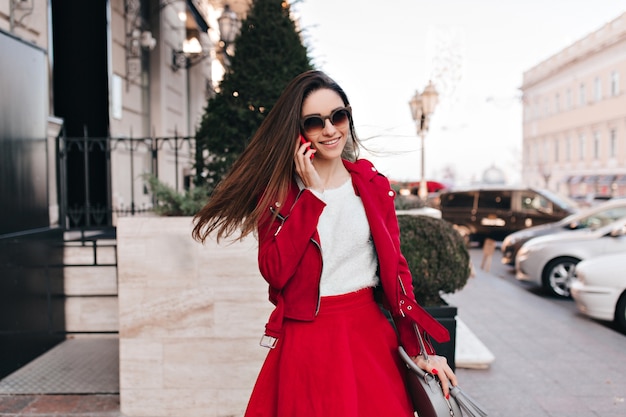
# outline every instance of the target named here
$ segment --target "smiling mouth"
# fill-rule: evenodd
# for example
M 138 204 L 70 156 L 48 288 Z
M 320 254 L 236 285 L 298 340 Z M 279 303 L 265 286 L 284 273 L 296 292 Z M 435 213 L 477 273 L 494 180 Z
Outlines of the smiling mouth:
M 336 138 L 336 139 L 329 140 L 327 141 L 323 141 L 319 142 L 320 144 L 325 145 L 331 145 L 335 144 L 339 142 L 340 138 Z

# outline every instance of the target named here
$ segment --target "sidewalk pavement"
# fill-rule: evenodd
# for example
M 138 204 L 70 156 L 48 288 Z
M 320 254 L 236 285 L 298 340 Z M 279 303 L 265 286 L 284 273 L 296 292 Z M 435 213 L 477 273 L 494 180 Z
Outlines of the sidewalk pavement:
M 626 416 L 626 336 L 601 323 L 591 320 L 575 311 L 572 300 L 561 300 L 542 295 L 521 283 L 512 281 L 507 267 L 500 265 L 500 253 L 496 252 L 490 274 L 479 269 L 463 290 L 446 297 L 448 302 L 457 306 L 459 317 L 494 355 L 495 359 L 486 370 L 457 369 L 460 386 L 485 407 L 491 417 L 503 416 L 526 417 L 609 417 Z M 473 265 L 480 265 L 482 254 L 479 249 L 471 249 Z
M 449 303 L 458 306 L 459 322 L 457 337 L 457 373 L 461 387 L 484 407 L 491 417 L 608 417 L 626 416 L 626 336 L 608 327 L 576 313 L 571 300 L 559 300 L 531 292 L 526 286 L 511 280 L 505 267 L 499 266 L 500 258 L 496 252 L 490 273 L 476 268 L 476 274 L 462 291 L 445 297 Z M 119 389 L 94 389 L 60 395 L 51 395 L 35 390 L 11 391 L 27 373 L 19 371 L 0 381 L 0 416 L 43 417 L 59 416 L 76 417 L 124 417 L 119 410 Z M 93 378 L 94 374 L 110 381 L 117 372 L 116 366 L 110 366 L 105 370 L 71 374 L 73 378 Z M 38 378 L 70 378 L 66 368 L 57 367 L 54 375 Z M 471 249 L 473 265 L 480 265 L 482 254 L 479 249 Z M 107 349 L 115 349 L 115 344 L 109 343 Z M 107 344 L 97 344 L 101 348 Z

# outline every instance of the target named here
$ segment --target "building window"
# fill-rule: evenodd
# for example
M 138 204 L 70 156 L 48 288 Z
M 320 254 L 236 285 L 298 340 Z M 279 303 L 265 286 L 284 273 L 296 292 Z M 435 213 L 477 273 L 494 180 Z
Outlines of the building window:
M 579 137 L 579 160 L 584 160 L 585 154 L 585 138 L 584 134 L 581 134 Z
M 594 80 L 594 99 L 596 102 L 601 100 L 602 98 L 602 90 L 601 81 L 600 77 L 596 77 Z
M 560 111 L 560 97 L 559 93 L 556 93 L 555 96 L 555 104 L 554 102 L 555 113 L 559 113 Z
M 565 142 L 565 160 L 569 162 L 572 158 L 571 159 L 572 149 L 572 141 L 571 137 L 566 137 Z
M 572 97 L 571 90 L 568 88 L 566 91 L 566 110 L 570 110 L 572 107 Z
M 536 119 L 540 117 L 541 116 L 540 103 L 537 101 L 534 106 L 534 119 Z
M 559 160 L 559 141 L 560 140 L 556 139 L 554 141 L 554 162 L 558 162 Z
M 580 106 L 584 106 L 586 103 L 585 91 L 585 87 L 584 83 L 581 83 L 579 87 L 579 104 Z
M 611 158 L 615 158 L 617 153 L 617 133 L 615 129 L 610 130 L 609 149 L 609 157 Z
M 595 131 L 593 136 L 593 153 L 594 159 L 599 159 L 600 157 L 600 133 L 597 131 Z
M 616 70 L 611 73 L 611 95 L 616 97 L 619 93 L 619 74 Z

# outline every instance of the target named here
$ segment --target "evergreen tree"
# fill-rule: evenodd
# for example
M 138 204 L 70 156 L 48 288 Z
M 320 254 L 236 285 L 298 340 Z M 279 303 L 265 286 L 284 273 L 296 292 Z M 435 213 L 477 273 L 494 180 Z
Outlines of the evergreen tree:
M 196 166 L 205 178 L 202 182 L 211 191 L 242 152 L 266 115 L 271 109 L 288 82 L 297 75 L 312 68 L 306 47 L 302 44 L 300 36 L 290 16 L 289 5 L 282 0 L 254 0 L 246 19 L 242 23 L 241 31 L 235 42 L 235 55 L 231 59 L 231 64 L 220 85 L 220 91 L 209 100 L 196 135 L 200 149 L 208 152 L 209 156 L 206 160 L 196 159 L 205 166 Z

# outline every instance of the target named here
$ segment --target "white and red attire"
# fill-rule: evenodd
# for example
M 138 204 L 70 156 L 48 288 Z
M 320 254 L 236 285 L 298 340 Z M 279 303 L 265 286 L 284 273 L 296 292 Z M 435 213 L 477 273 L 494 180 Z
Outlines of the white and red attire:
M 269 207 L 258 228 L 259 248 L 258 260 L 261 273 L 269 284 L 270 301 L 276 305 L 266 326 L 266 340 L 274 343 L 261 370 L 249 402 L 245 417 L 410 417 L 414 414 L 403 382 L 402 365 L 397 352 L 398 337 L 374 298 L 374 286 L 382 289 L 382 304 L 392 315 L 402 344 L 409 355 L 416 356 L 420 351 L 412 323 L 441 343 L 450 339 L 447 331 L 415 302 L 408 265 L 400 250 L 399 230 L 394 205 L 395 195 L 386 177 L 380 174 L 369 161 L 363 159 L 353 163 L 343 160 L 352 178 L 343 185 L 319 195 L 293 181 L 285 202 Z M 271 216 L 276 211 L 280 212 L 276 219 Z

